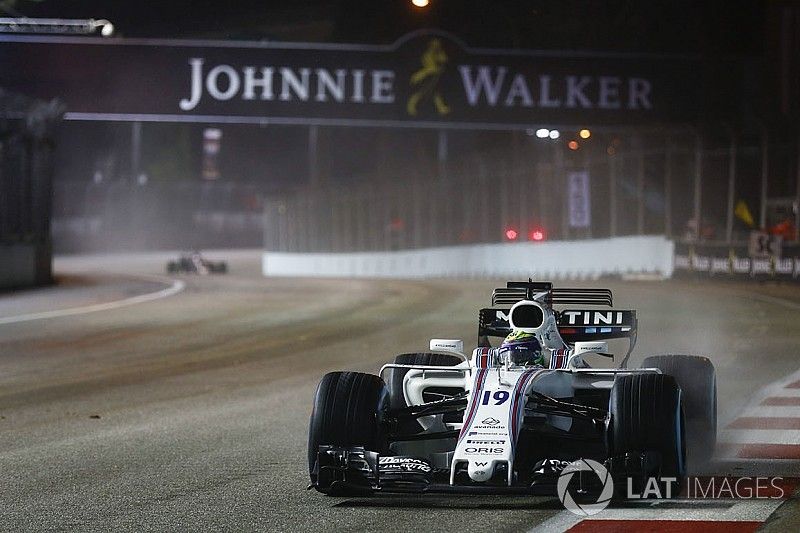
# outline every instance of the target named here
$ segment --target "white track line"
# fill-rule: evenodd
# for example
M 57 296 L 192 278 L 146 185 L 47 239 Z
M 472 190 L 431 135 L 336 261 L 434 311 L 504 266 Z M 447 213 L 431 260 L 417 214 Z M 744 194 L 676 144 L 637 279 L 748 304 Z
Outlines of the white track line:
M 665 500 L 659 501 L 651 500 L 643 501 L 641 507 L 629 508 L 616 508 L 612 506 L 591 517 L 579 517 L 567 511 L 563 511 L 530 529 L 528 533 L 557 532 L 564 532 L 584 520 L 636 520 L 650 522 L 649 527 L 656 527 L 659 520 L 700 521 L 764 521 L 786 500 L 778 499 L 727 500 L 698 499 L 689 500 Z M 665 508 L 659 506 L 664 503 L 670 506 Z M 674 505 L 680 505 L 680 509 L 675 509 Z
M 794 430 L 790 429 L 784 430 L 760 429 L 726 429 L 720 431 L 718 435 L 718 441 L 722 443 L 743 444 L 776 444 L 795 445 L 800 444 L 800 430 Z
M 742 412 L 737 418 L 744 417 L 757 417 L 761 418 L 776 417 L 800 417 L 800 406 L 771 406 L 755 405 Z
M 800 418 L 800 406 L 787 406 L 762 405 L 763 401 L 771 397 L 800 397 L 800 389 L 788 388 L 788 385 L 800 379 L 800 369 L 779 380 L 763 387 L 752 395 L 748 404 L 731 423 L 735 423 L 738 418 L 747 417 L 760 418 L 779 417 Z M 730 444 L 737 444 L 741 445 L 766 443 L 779 444 L 800 444 L 800 430 L 775 430 L 739 428 L 720 428 L 718 441 Z M 800 310 L 800 303 L 781 298 L 747 291 L 748 297 L 758 301 L 780 306 L 796 311 Z
M 181 280 L 173 280 L 169 278 L 154 276 L 128 276 L 148 281 L 169 284 L 167 288 L 154 292 L 104 303 L 34 313 L 5 317 L 0 317 L 0 325 L 83 314 L 101 311 L 111 310 L 172 296 L 182 291 L 185 287 L 185 283 Z
M 789 388 L 785 386 L 768 391 L 771 393 L 767 397 L 800 397 L 800 388 Z M 784 380 L 781 380 L 780 383 L 782 384 Z
M 748 297 L 752 299 L 785 307 L 791 309 L 800 311 L 800 303 L 793 301 L 777 297 L 761 294 L 752 293 L 748 293 Z

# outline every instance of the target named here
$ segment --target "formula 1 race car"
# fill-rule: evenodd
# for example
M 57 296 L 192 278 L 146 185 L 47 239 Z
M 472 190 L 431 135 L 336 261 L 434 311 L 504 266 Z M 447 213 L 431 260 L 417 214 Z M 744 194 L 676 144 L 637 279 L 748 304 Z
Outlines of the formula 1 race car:
M 167 265 L 167 273 L 171 274 L 182 273 L 198 274 L 203 275 L 217 273 L 223 274 L 228 272 L 227 262 L 221 261 L 216 262 L 205 259 L 199 252 L 183 253 L 176 261 L 169 261 Z
M 431 339 L 430 352 L 402 354 L 375 375 L 353 372 L 335 372 L 324 375 L 316 390 L 310 422 L 308 456 L 311 486 L 326 494 L 439 491 L 552 493 L 565 466 L 579 459 L 590 459 L 604 465 L 617 485 L 624 482 L 638 488 L 654 477 L 675 489 L 687 473 L 687 460 L 698 463 L 712 456 L 716 440 L 716 381 L 714 367 L 706 357 L 675 355 L 646 357 L 640 369 L 626 368 L 636 340 L 637 320 L 634 310 L 604 310 L 612 305 L 611 290 L 553 288 L 550 282 L 510 282 L 494 291 L 491 307 L 479 310 L 478 346 L 469 358 L 463 354 L 463 341 Z M 505 337 L 515 330 L 534 335 L 546 356 L 543 363 L 516 358 L 514 351 L 491 346 L 490 337 Z M 609 358 L 608 339 L 628 339 L 628 351 L 616 369 L 590 368 L 585 359 L 588 354 Z M 554 305 L 580 307 L 555 311 Z

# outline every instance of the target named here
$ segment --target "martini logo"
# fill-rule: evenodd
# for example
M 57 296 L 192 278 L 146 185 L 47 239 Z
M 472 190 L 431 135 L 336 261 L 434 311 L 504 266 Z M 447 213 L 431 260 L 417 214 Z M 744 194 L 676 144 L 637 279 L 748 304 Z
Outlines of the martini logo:
M 508 322 L 509 320 L 509 315 L 502 311 L 496 311 L 496 318 L 503 321 Z
M 419 106 L 432 104 L 438 114 L 443 115 L 450 113 L 450 109 L 439 90 L 439 84 L 444 68 L 448 61 L 448 57 L 443 48 L 440 40 L 435 38 L 430 41 L 427 48 L 421 57 L 422 67 L 411 75 L 410 84 L 413 92 L 408 100 L 406 108 L 409 115 L 415 116 L 419 113 Z
M 621 311 L 578 311 L 566 310 L 561 313 L 562 320 L 560 325 L 585 325 L 589 326 L 616 325 L 624 325 L 624 313 Z

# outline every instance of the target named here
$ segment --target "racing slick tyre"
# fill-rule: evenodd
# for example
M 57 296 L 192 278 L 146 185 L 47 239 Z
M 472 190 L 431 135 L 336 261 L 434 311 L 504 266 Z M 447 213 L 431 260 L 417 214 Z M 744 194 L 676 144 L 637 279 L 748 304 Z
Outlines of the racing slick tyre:
M 682 390 L 684 411 L 686 420 L 687 447 L 690 465 L 695 466 L 708 461 L 714 453 L 717 435 L 717 394 L 715 370 L 711 361 L 706 357 L 686 355 L 658 355 L 645 358 L 641 368 L 657 368 L 665 374 L 673 376 Z
M 432 366 L 456 366 L 464 361 L 461 357 L 443 353 L 406 353 L 395 356 L 394 364 Z M 393 368 L 388 382 L 391 409 L 398 409 L 407 407 L 403 386 L 403 380 L 409 370 Z M 401 433 L 416 433 L 422 431 L 422 427 L 417 420 L 404 420 L 397 425 Z M 459 390 L 447 391 L 437 391 L 443 393 L 451 392 L 455 394 L 463 391 Z
M 609 457 L 621 457 L 626 454 L 637 455 L 656 452 L 660 458 L 660 464 L 651 469 L 642 460 L 642 475 L 633 476 L 631 486 L 640 490 L 648 477 L 673 478 L 673 482 L 659 483 L 662 495 L 670 494 L 676 497 L 686 473 L 686 454 L 684 420 L 681 397 L 681 390 L 673 377 L 666 374 L 642 373 L 636 374 L 618 375 L 615 379 L 610 393 L 609 404 L 610 421 L 608 431 Z M 667 494 L 666 483 L 671 485 Z
M 351 446 L 362 446 L 366 450 L 385 454 L 387 449 L 386 436 L 381 426 L 382 416 L 388 406 L 388 392 L 382 379 L 374 375 L 356 372 L 333 372 L 325 375 L 316 389 L 310 422 L 308 448 L 309 470 L 312 484 L 316 482 L 314 471 L 320 445 Z M 324 488 L 317 488 L 324 492 Z

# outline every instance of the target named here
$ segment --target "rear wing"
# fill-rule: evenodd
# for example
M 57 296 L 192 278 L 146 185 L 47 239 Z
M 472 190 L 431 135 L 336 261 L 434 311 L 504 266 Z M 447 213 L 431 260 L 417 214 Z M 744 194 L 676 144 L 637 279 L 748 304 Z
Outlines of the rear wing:
M 629 342 L 627 351 L 620 364 L 620 368 L 625 368 L 636 342 L 638 325 L 635 310 L 590 310 L 576 309 L 574 310 L 554 311 L 556 318 L 559 333 L 564 341 L 569 344 L 581 341 L 591 341 L 623 338 L 627 338 Z M 479 318 L 478 345 L 482 347 L 490 347 L 489 337 L 506 337 L 511 331 L 508 316 L 510 311 L 510 307 L 481 308 Z
M 571 344 L 580 341 L 589 341 L 622 338 L 635 338 L 637 326 L 636 310 L 603 310 L 569 309 L 561 311 L 554 311 L 559 332 L 564 341 Z M 480 309 L 478 339 L 485 337 L 505 337 L 512 331 L 508 318 L 510 307 L 493 307 Z
M 529 281 L 509 281 L 504 288 L 496 288 L 492 295 L 492 307 L 481 309 L 479 315 L 478 344 L 481 348 L 490 346 L 489 337 L 506 337 L 511 331 L 509 316 L 511 306 L 522 300 L 534 300 L 553 310 L 559 332 L 563 340 L 569 344 L 582 341 L 597 341 L 610 339 L 625 338 L 629 339 L 629 349 L 621 363 L 621 368 L 625 368 L 636 341 L 638 324 L 635 310 L 595 309 L 586 309 L 580 308 L 555 311 L 552 305 L 596 306 L 613 307 L 613 299 L 611 290 L 602 288 L 554 288 L 551 282 Z
M 492 295 L 492 306 L 510 306 L 522 300 L 536 300 L 551 307 L 555 304 L 566 305 L 592 305 L 613 306 L 613 299 L 611 290 L 602 288 L 553 288 L 551 282 L 508 282 L 506 288 L 496 288 Z

